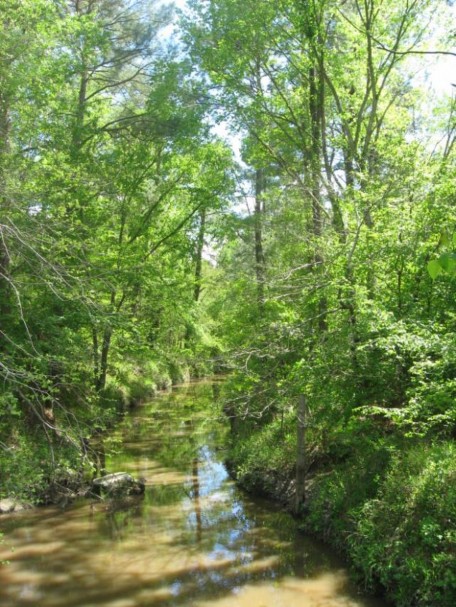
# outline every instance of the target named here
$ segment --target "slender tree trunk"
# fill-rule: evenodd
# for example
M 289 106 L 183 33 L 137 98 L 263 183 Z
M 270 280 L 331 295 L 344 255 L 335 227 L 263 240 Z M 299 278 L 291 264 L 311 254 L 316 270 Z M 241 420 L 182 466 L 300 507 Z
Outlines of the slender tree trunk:
M 112 328 L 109 323 L 105 328 L 103 335 L 103 339 L 100 357 L 100 362 L 98 379 L 96 387 L 98 392 L 104 389 L 106 385 L 108 362 L 109 353 L 112 335 Z
M 10 207 L 7 190 L 7 160 L 10 150 L 10 121 L 9 100 L 6 94 L 0 90 L 0 323 L 11 312 L 10 303 L 11 294 L 10 277 L 10 254 L 8 248 L 8 241 L 7 228 L 4 222 L 10 212 Z
M 354 286 L 350 286 L 349 291 L 349 295 L 347 299 L 346 308 L 348 312 L 348 319 L 350 330 L 350 341 L 349 345 L 352 362 L 352 367 L 355 375 L 357 375 L 359 370 L 358 355 L 357 349 L 359 341 L 358 327 L 355 292 Z M 349 279 L 352 285 L 355 282 L 351 276 Z
M 86 111 L 88 82 L 88 72 L 86 64 L 86 47 L 83 41 L 80 58 L 82 67 L 80 72 L 78 96 L 72 135 L 72 152 L 74 160 L 77 161 L 83 144 L 82 135 Z M 84 3 L 79 0 L 75 0 L 75 11 L 78 16 L 83 17 L 92 13 L 92 2 Z
M 254 221 L 255 245 L 255 265 L 257 292 L 257 299 L 258 307 L 261 309 L 264 304 L 265 292 L 265 260 L 263 244 L 263 227 L 264 205 L 263 195 L 265 188 L 264 170 L 258 168 L 255 173 L 255 198 Z
M 72 126 L 70 154 L 73 167 L 75 181 L 72 187 L 72 201 L 67 203 L 67 213 L 73 219 L 78 218 L 82 225 L 78 225 L 78 236 L 82 236 L 81 246 L 85 246 L 84 240 L 87 233 L 87 226 L 84 225 L 85 205 L 79 185 L 78 172 L 78 167 L 83 161 L 84 131 L 87 109 L 87 99 L 89 80 L 89 73 L 86 58 L 86 42 L 83 40 L 79 58 L 81 65 L 79 73 L 79 80 L 78 95 L 74 112 L 74 118 Z M 83 2 L 80 0 L 75 0 L 75 11 L 77 15 L 83 18 L 92 12 L 92 2 Z
M 200 224 L 199 228 L 197 241 L 196 260 L 195 272 L 194 291 L 194 301 L 198 302 L 200 297 L 202 285 L 202 265 L 204 244 L 206 224 L 206 209 L 202 208 L 200 211 Z
M 73 149 L 76 156 L 78 155 L 83 143 L 82 136 L 83 129 L 86 110 L 86 103 L 88 80 L 86 68 L 84 68 L 81 74 L 79 87 L 78 100 L 76 111 L 76 119 L 75 121 L 72 142 Z
M 96 390 L 99 392 L 105 388 L 106 384 L 108 365 L 108 361 L 113 330 L 111 322 L 107 319 L 103 332 L 103 336 L 100 355 L 94 358 L 94 371 L 98 376 L 95 385 Z M 112 290 L 110 299 L 111 313 L 119 312 L 123 302 L 123 298 L 122 297 L 116 306 L 116 292 Z M 99 342 L 95 332 L 93 335 L 93 351 L 98 353 Z
M 320 100 L 325 98 L 321 89 L 324 87 L 324 81 L 322 75 L 319 75 L 315 66 L 312 66 L 309 71 L 309 100 L 310 130 L 311 137 L 310 146 L 310 161 L 309 165 L 310 173 L 310 191 L 312 202 L 312 230 L 315 240 L 315 245 L 314 262 L 320 276 L 324 261 L 321 251 L 321 245 L 319 241 L 323 231 L 321 192 L 321 166 L 322 144 L 322 114 L 323 110 L 320 106 Z M 317 312 L 318 318 L 318 326 L 321 333 L 327 332 L 327 298 L 322 294 L 319 300 Z
M 305 395 L 301 394 L 299 397 L 297 408 L 297 441 L 296 464 L 296 485 L 295 508 L 295 513 L 298 514 L 305 502 L 305 488 L 307 467 L 306 448 L 306 427 L 308 410 L 307 412 L 307 400 Z
M 313 234 L 317 237 L 321 236 L 322 230 L 321 195 L 320 189 L 321 183 L 321 115 L 319 85 L 317 71 L 315 67 L 311 67 L 309 71 L 309 96 L 310 132 L 311 139 L 310 144 L 310 177 L 311 181 L 310 190 L 312 201 Z
M 312 204 L 312 232 L 314 239 L 314 262 L 317 269 L 317 276 L 321 276 L 324 263 L 324 259 L 321 250 L 321 238 L 323 231 L 321 191 L 321 170 L 322 148 L 324 137 L 323 130 L 324 126 L 323 113 L 325 108 L 320 105 L 324 98 L 324 83 L 323 74 L 318 71 L 315 65 L 309 69 L 309 97 L 310 139 L 309 152 L 310 158 L 308 167 L 310 184 L 309 188 Z M 301 394 L 298 401 L 296 422 L 297 428 L 296 479 L 295 513 L 298 514 L 301 510 L 306 498 L 305 492 L 306 474 L 308 466 L 306 455 L 306 427 L 308 411 L 306 395 Z M 319 300 L 317 310 L 317 324 L 321 336 L 327 332 L 327 299 L 323 293 Z
M 4 319 L 10 314 L 11 310 L 10 304 L 11 300 L 10 271 L 10 257 L 7 244 L 7 237 L 6 226 L 0 223 L 0 328 L 2 327 Z
M 98 333 L 94 325 L 92 328 L 92 347 L 93 369 L 94 384 L 96 388 L 97 387 L 100 374 L 99 365 L 99 350 Z
M 266 185 L 265 180 L 265 172 L 263 168 L 255 168 L 254 181 L 254 213 L 253 217 L 254 223 L 254 243 L 255 265 L 255 274 L 256 284 L 258 313 L 261 318 L 265 299 L 265 260 L 263 242 L 263 220 L 265 207 L 264 198 L 264 193 Z M 255 96 L 257 91 L 262 91 L 263 86 L 262 81 L 262 77 L 263 73 L 259 56 L 255 57 Z M 262 118 L 257 118 L 254 122 L 253 129 L 260 134 L 264 127 Z

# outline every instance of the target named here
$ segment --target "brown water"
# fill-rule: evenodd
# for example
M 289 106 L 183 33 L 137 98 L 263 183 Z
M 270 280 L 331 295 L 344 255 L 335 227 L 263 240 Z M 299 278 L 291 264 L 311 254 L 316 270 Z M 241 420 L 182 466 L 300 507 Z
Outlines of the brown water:
M 0 549 L 0 561 L 8 558 L 9 564 L 0 566 L 0 606 L 5 607 L 37 606 L 42 607 L 153 607 L 157 606 L 232 607 L 383 607 L 384 602 L 360 597 L 348 580 L 347 572 L 340 560 L 325 547 L 299 533 L 292 518 L 274 508 L 241 493 L 229 479 L 223 464 L 223 446 L 226 432 L 209 384 L 197 384 L 156 398 L 127 417 L 115 433 L 106 440 L 107 462 L 108 471 L 128 471 L 147 479 L 146 496 L 122 504 L 79 502 L 64 511 L 56 508 L 45 508 L 13 516 L 3 516 L 0 523 L 5 536 Z

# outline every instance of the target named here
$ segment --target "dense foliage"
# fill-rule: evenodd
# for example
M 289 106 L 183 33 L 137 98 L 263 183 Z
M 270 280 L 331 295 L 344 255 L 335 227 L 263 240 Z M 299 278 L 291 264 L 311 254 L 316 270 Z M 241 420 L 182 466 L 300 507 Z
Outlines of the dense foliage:
M 103 0 L 0 0 L 0 494 L 22 493 L 33 499 L 48 497 L 50 483 L 63 483 L 92 465 L 86 438 L 111 423 L 120 408 L 169 383 L 227 368 L 231 370 L 225 407 L 232 429 L 231 467 L 245 485 L 274 494 L 295 495 L 293 508 L 304 515 L 304 525 L 348 551 L 368 588 L 380 584 L 401 607 L 418 604 L 448 607 L 456 602 L 454 447 L 456 432 L 456 345 L 455 100 L 450 91 L 436 95 L 426 77 L 437 57 L 455 60 L 448 23 L 454 10 L 446 0 L 280 0 L 192 0 L 177 24 L 163 3 Z M 228 143 L 214 133 L 230 132 Z M 235 163 L 229 144 L 240 151 Z
M 219 256 L 219 297 L 211 304 L 233 367 L 226 407 L 233 430 L 231 465 L 241 483 L 282 498 L 295 492 L 294 510 L 305 513 L 304 525 L 348 551 L 368 587 L 375 588 L 378 582 L 399 605 L 427 604 L 450 607 L 456 601 L 454 549 L 453 441 L 456 432 L 455 383 L 455 218 L 454 96 L 436 96 L 416 70 L 425 69 L 435 51 L 449 52 L 452 33 L 446 26 L 447 2 L 354 0 L 342 3 L 328 0 L 270 2 L 227 0 L 194 4 L 186 24 L 191 55 L 211 80 L 215 108 L 238 134 L 242 146 L 244 202 L 233 222 L 235 238 L 227 236 Z
M 231 151 L 211 136 L 204 122 L 203 85 L 192 76 L 190 64 L 171 46 L 169 32 L 171 15 L 169 10 L 149 2 L 74 0 L 2 1 L 0 5 L 0 315 L 0 396 L 1 494 L 28 493 L 28 498 L 42 498 L 47 486 L 69 470 L 79 473 L 87 459 L 86 439 L 113 421 L 117 411 L 152 390 L 206 371 L 205 360 L 214 344 L 201 328 L 197 289 L 203 264 L 201 242 L 225 204 L 231 181 Z

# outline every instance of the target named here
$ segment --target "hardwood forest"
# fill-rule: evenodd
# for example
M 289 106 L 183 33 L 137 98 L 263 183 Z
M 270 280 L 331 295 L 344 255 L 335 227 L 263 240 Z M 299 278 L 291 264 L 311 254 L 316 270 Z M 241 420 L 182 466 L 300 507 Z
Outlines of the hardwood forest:
M 189 379 L 225 373 L 223 410 L 231 425 L 228 464 L 238 482 L 252 491 L 286 499 L 307 530 L 345 552 L 365 589 L 383 592 L 399 606 L 452 607 L 456 602 L 456 99 L 451 81 L 439 87 L 432 75 L 456 68 L 454 5 L 450 0 L 190 0 L 181 11 L 155 0 L 0 0 L 0 495 L 43 504 L 94 470 L 90 439 L 113 425 L 125 409 L 163 389 Z

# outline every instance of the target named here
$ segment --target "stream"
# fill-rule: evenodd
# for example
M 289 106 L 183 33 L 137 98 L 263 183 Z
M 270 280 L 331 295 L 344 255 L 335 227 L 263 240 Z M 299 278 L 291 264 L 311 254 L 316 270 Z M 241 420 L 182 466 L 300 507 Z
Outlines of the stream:
M 1 517 L 0 530 L 5 534 L 0 549 L 0 560 L 9 562 L 0 566 L 0 606 L 5 607 L 156 607 L 206 607 L 386 607 L 381 600 L 361 597 L 351 583 L 343 562 L 325 546 L 299 532 L 294 519 L 272 505 L 246 495 L 230 480 L 223 463 L 228 426 L 217 404 L 218 383 L 198 382 L 160 395 L 131 412 L 104 441 L 106 456 L 99 452 L 108 472 L 124 471 L 146 479 L 145 497 L 130 499 L 120 503 L 77 501 L 67 508 L 47 507 Z

